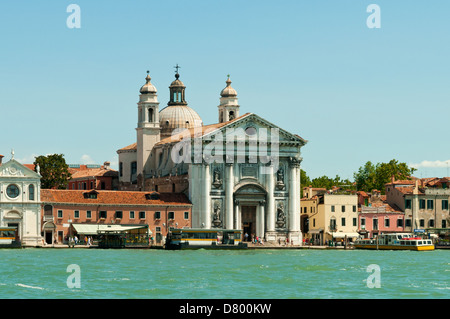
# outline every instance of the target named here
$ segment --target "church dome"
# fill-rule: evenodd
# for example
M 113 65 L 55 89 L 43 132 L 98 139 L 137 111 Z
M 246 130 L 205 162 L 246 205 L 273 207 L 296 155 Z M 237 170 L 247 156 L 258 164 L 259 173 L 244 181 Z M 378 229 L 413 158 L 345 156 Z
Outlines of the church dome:
M 202 120 L 196 111 L 186 105 L 173 105 L 167 107 L 160 111 L 159 115 L 161 131 L 162 137 L 169 137 L 175 129 L 184 128 L 188 129 L 202 126 Z
M 178 70 L 179 67 L 177 63 L 176 70 L 175 79 L 171 84 L 169 88 L 170 92 L 170 98 L 167 107 L 161 110 L 159 114 L 159 118 L 161 131 L 161 138 L 170 137 L 175 129 L 188 129 L 196 127 L 200 127 L 203 125 L 202 120 L 196 111 L 189 107 L 185 99 L 185 90 L 186 88 L 182 81 L 178 80 L 180 76 Z
M 232 83 L 228 75 L 228 78 L 226 82 L 227 86 L 221 91 L 220 95 L 223 97 L 236 97 L 237 95 L 237 93 L 235 89 L 231 87 L 231 83 Z
M 147 71 L 146 84 L 145 84 L 141 87 L 140 92 L 142 94 L 151 94 L 149 93 L 156 94 L 157 92 L 157 90 L 156 89 L 151 82 L 150 83 L 151 78 L 149 75 L 149 71 Z

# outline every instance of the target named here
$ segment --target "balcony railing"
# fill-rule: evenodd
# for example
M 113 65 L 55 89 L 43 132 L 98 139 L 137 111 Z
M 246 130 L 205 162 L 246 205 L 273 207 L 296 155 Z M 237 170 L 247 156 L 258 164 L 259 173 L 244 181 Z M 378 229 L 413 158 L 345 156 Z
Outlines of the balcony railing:
M 53 222 L 54 220 L 54 219 L 53 215 L 44 215 L 43 217 L 43 221 L 46 222 L 50 221 Z

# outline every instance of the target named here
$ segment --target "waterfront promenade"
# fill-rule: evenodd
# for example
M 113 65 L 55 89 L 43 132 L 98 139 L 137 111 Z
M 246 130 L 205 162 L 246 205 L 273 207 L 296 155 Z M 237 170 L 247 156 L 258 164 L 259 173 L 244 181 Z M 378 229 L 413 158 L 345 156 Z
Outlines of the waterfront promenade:
M 248 245 L 248 249 L 260 250 L 263 249 L 278 249 L 282 250 L 299 249 L 315 249 L 319 250 L 332 249 L 354 249 L 354 247 L 350 245 L 346 247 L 342 246 L 328 246 L 306 245 L 301 246 L 297 245 L 272 244 L 268 243 L 260 244 L 251 243 L 247 243 Z M 38 248 L 51 248 L 68 249 L 66 248 L 83 249 L 98 248 L 98 245 L 91 245 L 79 244 L 71 247 L 67 244 L 47 244 Z M 127 247 L 121 249 L 164 249 L 163 245 L 153 245 L 148 247 Z

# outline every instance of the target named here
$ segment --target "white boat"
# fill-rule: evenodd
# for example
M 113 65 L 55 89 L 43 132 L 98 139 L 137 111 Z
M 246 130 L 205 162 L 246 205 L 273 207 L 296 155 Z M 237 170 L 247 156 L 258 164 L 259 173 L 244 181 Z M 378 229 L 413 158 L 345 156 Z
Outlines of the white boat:
M 381 234 L 374 238 L 370 239 L 360 239 L 355 242 L 354 247 L 359 249 L 392 250 L 408 250 L 425 251 L 434 250 L 435 247 L 431 239 L 426 239 L 418 237 L 413 234 L 405 233 L 393 233 L 389 234 Z
M 167 241 L 165 248 L 170 250 L 187 249 L 243 249 L 248 248 L 246 244 L 242 243 L 242 230 L 209 229 L 186 229 L 171 229 L 168 235 Z

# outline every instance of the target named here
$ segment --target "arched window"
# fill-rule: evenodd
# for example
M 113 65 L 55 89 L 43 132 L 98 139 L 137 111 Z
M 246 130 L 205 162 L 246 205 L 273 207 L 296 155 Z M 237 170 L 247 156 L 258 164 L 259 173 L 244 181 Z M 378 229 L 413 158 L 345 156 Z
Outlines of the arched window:
M 29 187 L 28 192 L 29 190 L 29 200 L 34 200 L 35 198 L 35 189 L 34 185 L 30 184 Z
M 149 108 L 148 111 L 148 120 L 149 122 L 153 122 L 154 121 L 153 118 L 153 108 Z

